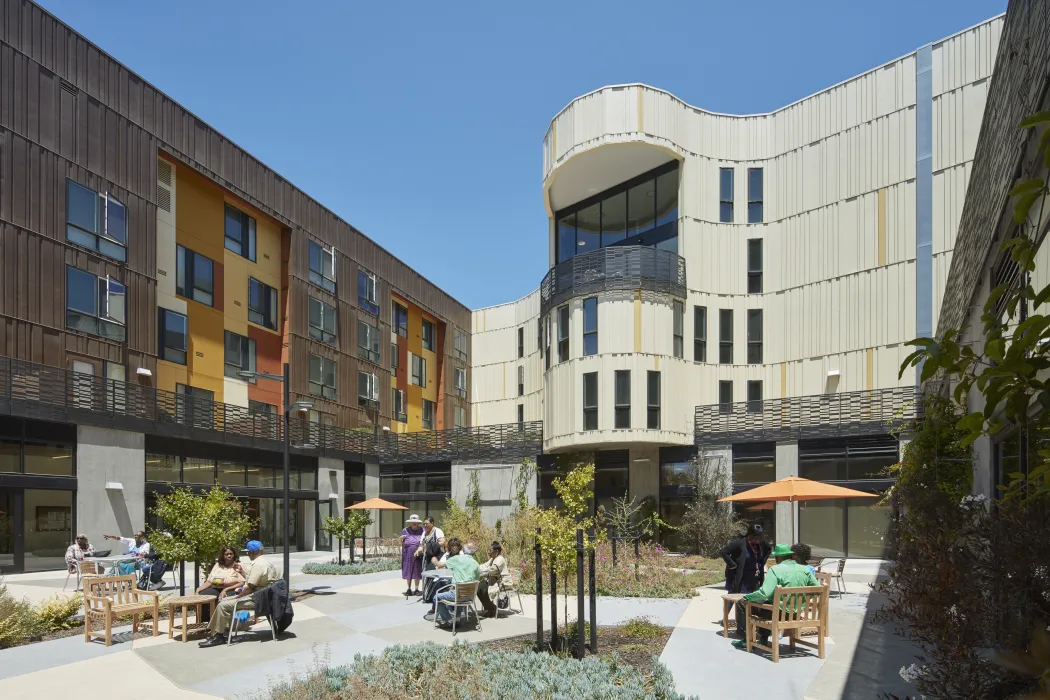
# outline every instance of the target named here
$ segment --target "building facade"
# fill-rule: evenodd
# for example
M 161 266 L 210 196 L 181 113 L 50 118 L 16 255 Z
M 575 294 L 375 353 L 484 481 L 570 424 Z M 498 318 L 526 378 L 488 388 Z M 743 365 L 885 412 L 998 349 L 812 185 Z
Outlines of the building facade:
M 895 416 L 913 406 L 915 375 L 897 376 L 908 340 L 935 329 L 1003 21 L 999 16 L 769 114 L 741 116 L 710 113 L 646 85 L 613 85 L 579 97 L 554 117 L 544 138 L 543 194 L 548 216 L 549 272 L 528 297 L 473 312 L 473 419 L 477 423 L 542 420 L 544 452 L 594 451 L 596 506 L 620 494 L 651 500 L 670 523 L 681 517 L 689 490 L 684 480 L 688 462 L 700 451 L 731 474 L 734 491 L 793 474 L 882 493 L 889 485 L 884 469 L 898 460 L 900 437 L 889 432 Z M 794 531 L 820 554 L 879 557 L 890 513 L 886 507 L 830 501 L 802 505 Z M 763 522 L 783 540 L 792 532 L 791 507 L 778 503 L 776 510 L 740 511 L 745 519 Z M 538 498 L 552 497 L 541 474 Z
M 380 451 L 390 460 L 424 458 L 399 448 L 393 436 L 414 430 L 442 431 L 470 427 L 470 310 L 39 6 L 27 0 L 1 0 L 0 11 L 0 352 L 4 385 L 0 406 L 0 571 L 61 566 L 61 555 L 77 529 L 98 541 L 103 533 L 129 533 L 143 526 L 154 495 L 178 486 L 226 485 L 260 519 L 259 537 L 275 545 L 291 527 L 294 546 L 324 546 L 318 523 L 351 501 L 378 494 Z M 283 383 L 249 374 L 281 375 L 287 362 L 291 402 L 306 402 L 293 415 L 293 513 L 281 514 Z M 438 456 L 437 471 L 450 472 L 449 455 Z M 442 499 L 452 487 L 435 480 Z

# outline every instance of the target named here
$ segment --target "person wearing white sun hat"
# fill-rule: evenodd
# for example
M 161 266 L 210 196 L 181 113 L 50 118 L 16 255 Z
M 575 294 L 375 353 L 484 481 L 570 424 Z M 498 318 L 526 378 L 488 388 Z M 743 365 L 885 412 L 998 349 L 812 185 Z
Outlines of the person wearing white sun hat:
M 424 534 L 421 520 L 418 515 L 412 514 L 406 521 L 406 526 L 402 531 L 399 537 L 402 547 L 402 576 L 406 584 L 405 596 L 421 595 L 422 561 L 416 554 Z

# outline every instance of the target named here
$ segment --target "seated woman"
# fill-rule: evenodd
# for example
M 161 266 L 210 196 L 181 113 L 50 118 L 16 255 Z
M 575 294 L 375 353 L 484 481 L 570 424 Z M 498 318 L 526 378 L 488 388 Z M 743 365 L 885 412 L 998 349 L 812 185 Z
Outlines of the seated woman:
M 239 556 L 234 548 L 228 546 L 221 549 L 219 556 L 202 586 L 195 592 L 200 595 L 214 595 L 220 601 L 227 595 L 242 586 L 245 580 L 243 575 L 235 569 L 235 564 L 239 564 Z M 210 620 L 210 608 L 204 607 L 202 611 L 202 619 L 197 622 L 206 622 Z
M 494 617 L 497 613 L 497 606 L 492 602 L 492 598 L 498 594 L 500 582 L 511 583 L 510 575 L 507 569 L 507 564 L 502 552 L 501 544 L 497 541 L 493 541 L 490 546 L 488 554 L 489 558 L 486 563 L 480 566 L 482 584 L 478 588 L 477 596 L 484 609 L 482 617 Z

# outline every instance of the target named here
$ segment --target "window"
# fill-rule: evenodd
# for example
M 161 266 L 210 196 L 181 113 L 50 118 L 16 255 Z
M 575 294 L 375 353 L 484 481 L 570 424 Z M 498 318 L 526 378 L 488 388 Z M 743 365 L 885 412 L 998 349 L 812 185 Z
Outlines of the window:
M 334 293 L 336 289 L 335 256 L 335 248 L 328 249 L 313 241 L 309 241 L 309 278 L 310 282 Z
M 67 240 L 123 262 L 127 260 L 127 211 L 125 206 L 107 193 L 98 193 L 67 178 Z
M 569 307 L 566 305 L 558 308 L 558 317 L 557 326 L 558 340 L 557 344 L 558 352 L 558 362 L 563 362 L 569 360 Z
M 517 356 L 519 359 L 524 357 L 524 327 L 519 327 L 517 330 Z
M 524 422 L 524 404 L 517 404 L 517 422 L 520 427 Z
M 392 372 L 396 374 L 396 370 L 399 368 L 399 360 L 398 345 L 395 343 L 391 343 L 391 364 Z
M 124 341 L 126 336 L 126 289 L 124 285 L 108 277 L 98 277 L 90 273 L 67 265 L 66 314 L 66 327 L 96 335 L 115 341 Z
M 747 382 L 747 411 L 750 413 L 762 413 L 762 401 L 763 385 L 762 381 L 751 380 Z
M 393 419 L 402 422 L 407 422 L 407 407 L 405 395 L 405 391 L 395 388 L 392 391 Z
M 187 365 L 187 352 L 188 324 L 186 316 L 163 308 L 159 308 L 159 333 L 160 345 L 159 354 L 161 359 L 183 365 Z
M 225 376 L 236 379 L 245 379 L 238 374 L 242 371 L 251 372 L 256 371 L 256 344 L 255 340 L 225 330 Z
M 719 314 L 720 337 L 719 340 L 719 364 L 732 364 L 733 360 L 733 311 L 729 309 L 720 309 Z
M 631 407 L 631 372 L 628 370 L 616 370 L 615 375 L 614 398 L 614 427 L 617 429 L 629 429 L 631 425 L 630 415 Z
M 424 429 L 434 430 L 435 420 L 435 402 L 423 398 L 422 403 L 422 425 Z
M 394 301 L 392 315 L 392 325 L 395 333 L 400 336 L 407 337 L 408 331 L 408 313 L 406 308 L 398 303 Z
M 435 328 L 434 323 L 426 319 L 422 319 L 422 348 L 431 351 L 435 351 L 436 339 Z
M 660 429 L 661 395 L 661 373 L 658 371 L 649 371 L 647 374 L 647 429 L 654 430 Z
M 358 273 L 358 285 L 359 305 L 361 309 L 375 316 L 379 316 L 378 295 L 378 281 L 376 275 L 361 269 Z
M 707 362 L 706 344 L 707 328 L 707 309 L 703 306 L 694 306 L 694 362 Z
M 409 352 L 411 367 L 410 383 L 417 386 L 426 387 L 426 360 L 419 356 Z
M 684 358 L 684 333 L 683 329 L 684 323 L 684 305 L 681 301 L 673 300 L 673 353 L 676 358 Z
M 276 405 L 249 399 L 248 402 L 248 407 L 250 412 L 255 414 L 269 416 L 276 416 L 278 411 Z
M 465 408 L 460 406 L 454 406 L 454 428 L 462 428 L 467 427 L 466 412 Z
M 537 336 L 536 338 L 537 342 L 537 350 L 542 357 L 543 351 L 543 327 L 542 318 L 537 318 L 537 322 L 536 326 Z
M 598 426 L 598 389 L 597 372 L 583 374 L 583 431 L 597 430 Z
M 456 328 L 453 329 L 454 343 L 454 357 L 459 360 L 467 361 L 468 357 L 468 338 L 466 333 Z
M 597 297 L 590 297 L 583 300 L 583 313 L 584 317 L 583 334 L 584 356 L 596 355 L 598 351 L 598 338 Z
M 734 219 L 734 172 L 733 168 L 720 168 L 719 175 L 720 199 L 719 221 L 723 223 L 731 223 Z
M 176 291 L 178 295 L 210 306 L 214 305 L 213 261 L 208 258 L 180 245 L 177 249 Z
M 371 408 L 378 410 L 379 406 L 379 384 L 377 376 L 373 373 L 358 371 L 358 407 Z
M 309 334 L 311 338 L 330 344 L 335 344 L 336 338 L 336 308 L 313 297 L 309 297 Z
M 749 309 L 747 313 L 748 347 L 748 364 L 761 364 L 763 361 L 763 311 L 760 309 Z
M 273 330 L 277 330 L 277 311 L 278 305 L 277 290 L 253 278 L 249 278 L 248 321 Z
M 331 399 L 336 399 L 336 364 L 334 360 L 310 354 L 309 359 L 309 390 L 311 394 Z
M 465 398 L 467 394 L 467 372 L 465 368 L 461 367 L 454 367 L 454 393 L 458 396 Z
M 180 384 L 176 383 L 176 393 L 206 401 L 214 401 L 214 391 L 199 388 L 184 384 Z
M 227 204 L 225 208 L 225 248 L 252 261 L 256 261 L 256 224 L 255 219 Z
M 748 294 L 760 294 L 763 290 L 763 239 L 748 239 Z
M 763 168 L 748 168 L 748 223 L 763 223 Z
M 677 251 L 679 175 L 677 162 L 670 162 L 642 175 L 622 183 L 555 213 L 555 249 L 558 263 L 604 247 L 619 245 L 641 245 Z
M 380 364 L 380 338 L 379 329 L 363 320 L 358 319 L 358 357 L 376 364 Z
M 551 364 L 551 349 L 550 345 L 551 341 L 551 316 L 549 313 L 544 320 L 544 344 L 545 348 L 544 355 L 544 361 L 545 369 L 549 371 Z
M 726 414 L 731 413 L 732 409 L 733 395 L 733 390 L 732 381 L 719 381 L 718 394 L 719 409 L 720 413 Z
M 517 369 L 518 389 L 518 396 L 524 396 L 524 367 L 520 364 Z

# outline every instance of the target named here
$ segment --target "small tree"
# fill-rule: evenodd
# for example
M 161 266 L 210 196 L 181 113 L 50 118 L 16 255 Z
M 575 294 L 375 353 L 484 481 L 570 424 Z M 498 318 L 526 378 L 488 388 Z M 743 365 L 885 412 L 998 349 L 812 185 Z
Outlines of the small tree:
M 729 503 L 721 503 L 717 501 L 731 492 L 728 475 L 718 459 L 709 456 L 702 448 L 691 463 L 690 475 L 693 492 L 685 512 L 679 529 L 691 548 L 703 556 L 715 556 L 724 543 L 739 534 L 741 526 Z
M 651 540 L 656 537 L 662 527 L 670 530 L 678 529 L 663 521 L 659 516 L 652 498 L 648 496 L 639 503 L 637 498 L 624 496 L 612 498 L 612 507 L 604 512 L 604 524 L 614 532 L 617 538 L 633 540 L 640 539 Z
M 368 525 L 372 524 L 373 520 L 369 512 L 365 510 L 348 510 L 344 519 L 326 517 L 322 525 L 322 529 L 329 534 L 331 538 L 339 540 L 338 549 L 338 563 L 342 566 L 342 541 L 346 540 L 350 543 L 351 553 L 351 561 L 353 561 L 355 548 L 354 541 L 355 535 L 359 532 L 363 533 Z
M 469 490 L 465 505 L 466 511 L 471 519 L 480 521 L 481 517 L 481 501 L 479 477 L 478 473 L 475 469 L 470 475 Z
M 237 502 L 226 489 L 216 486 L 201 494 L 195 494 L 187 488 L 177 489 L 170 493 L 157 496 L 157 503 L 152 512 L 163 522 L 163 530 L 149 530 L 148 539 L 160 558 L 172 565 L 184 562 L 192 562 L 199 567 L 209 564 L 223 546 L 241 547 L 257 524 L 256 520 L 245 514 L 241 503 Z

